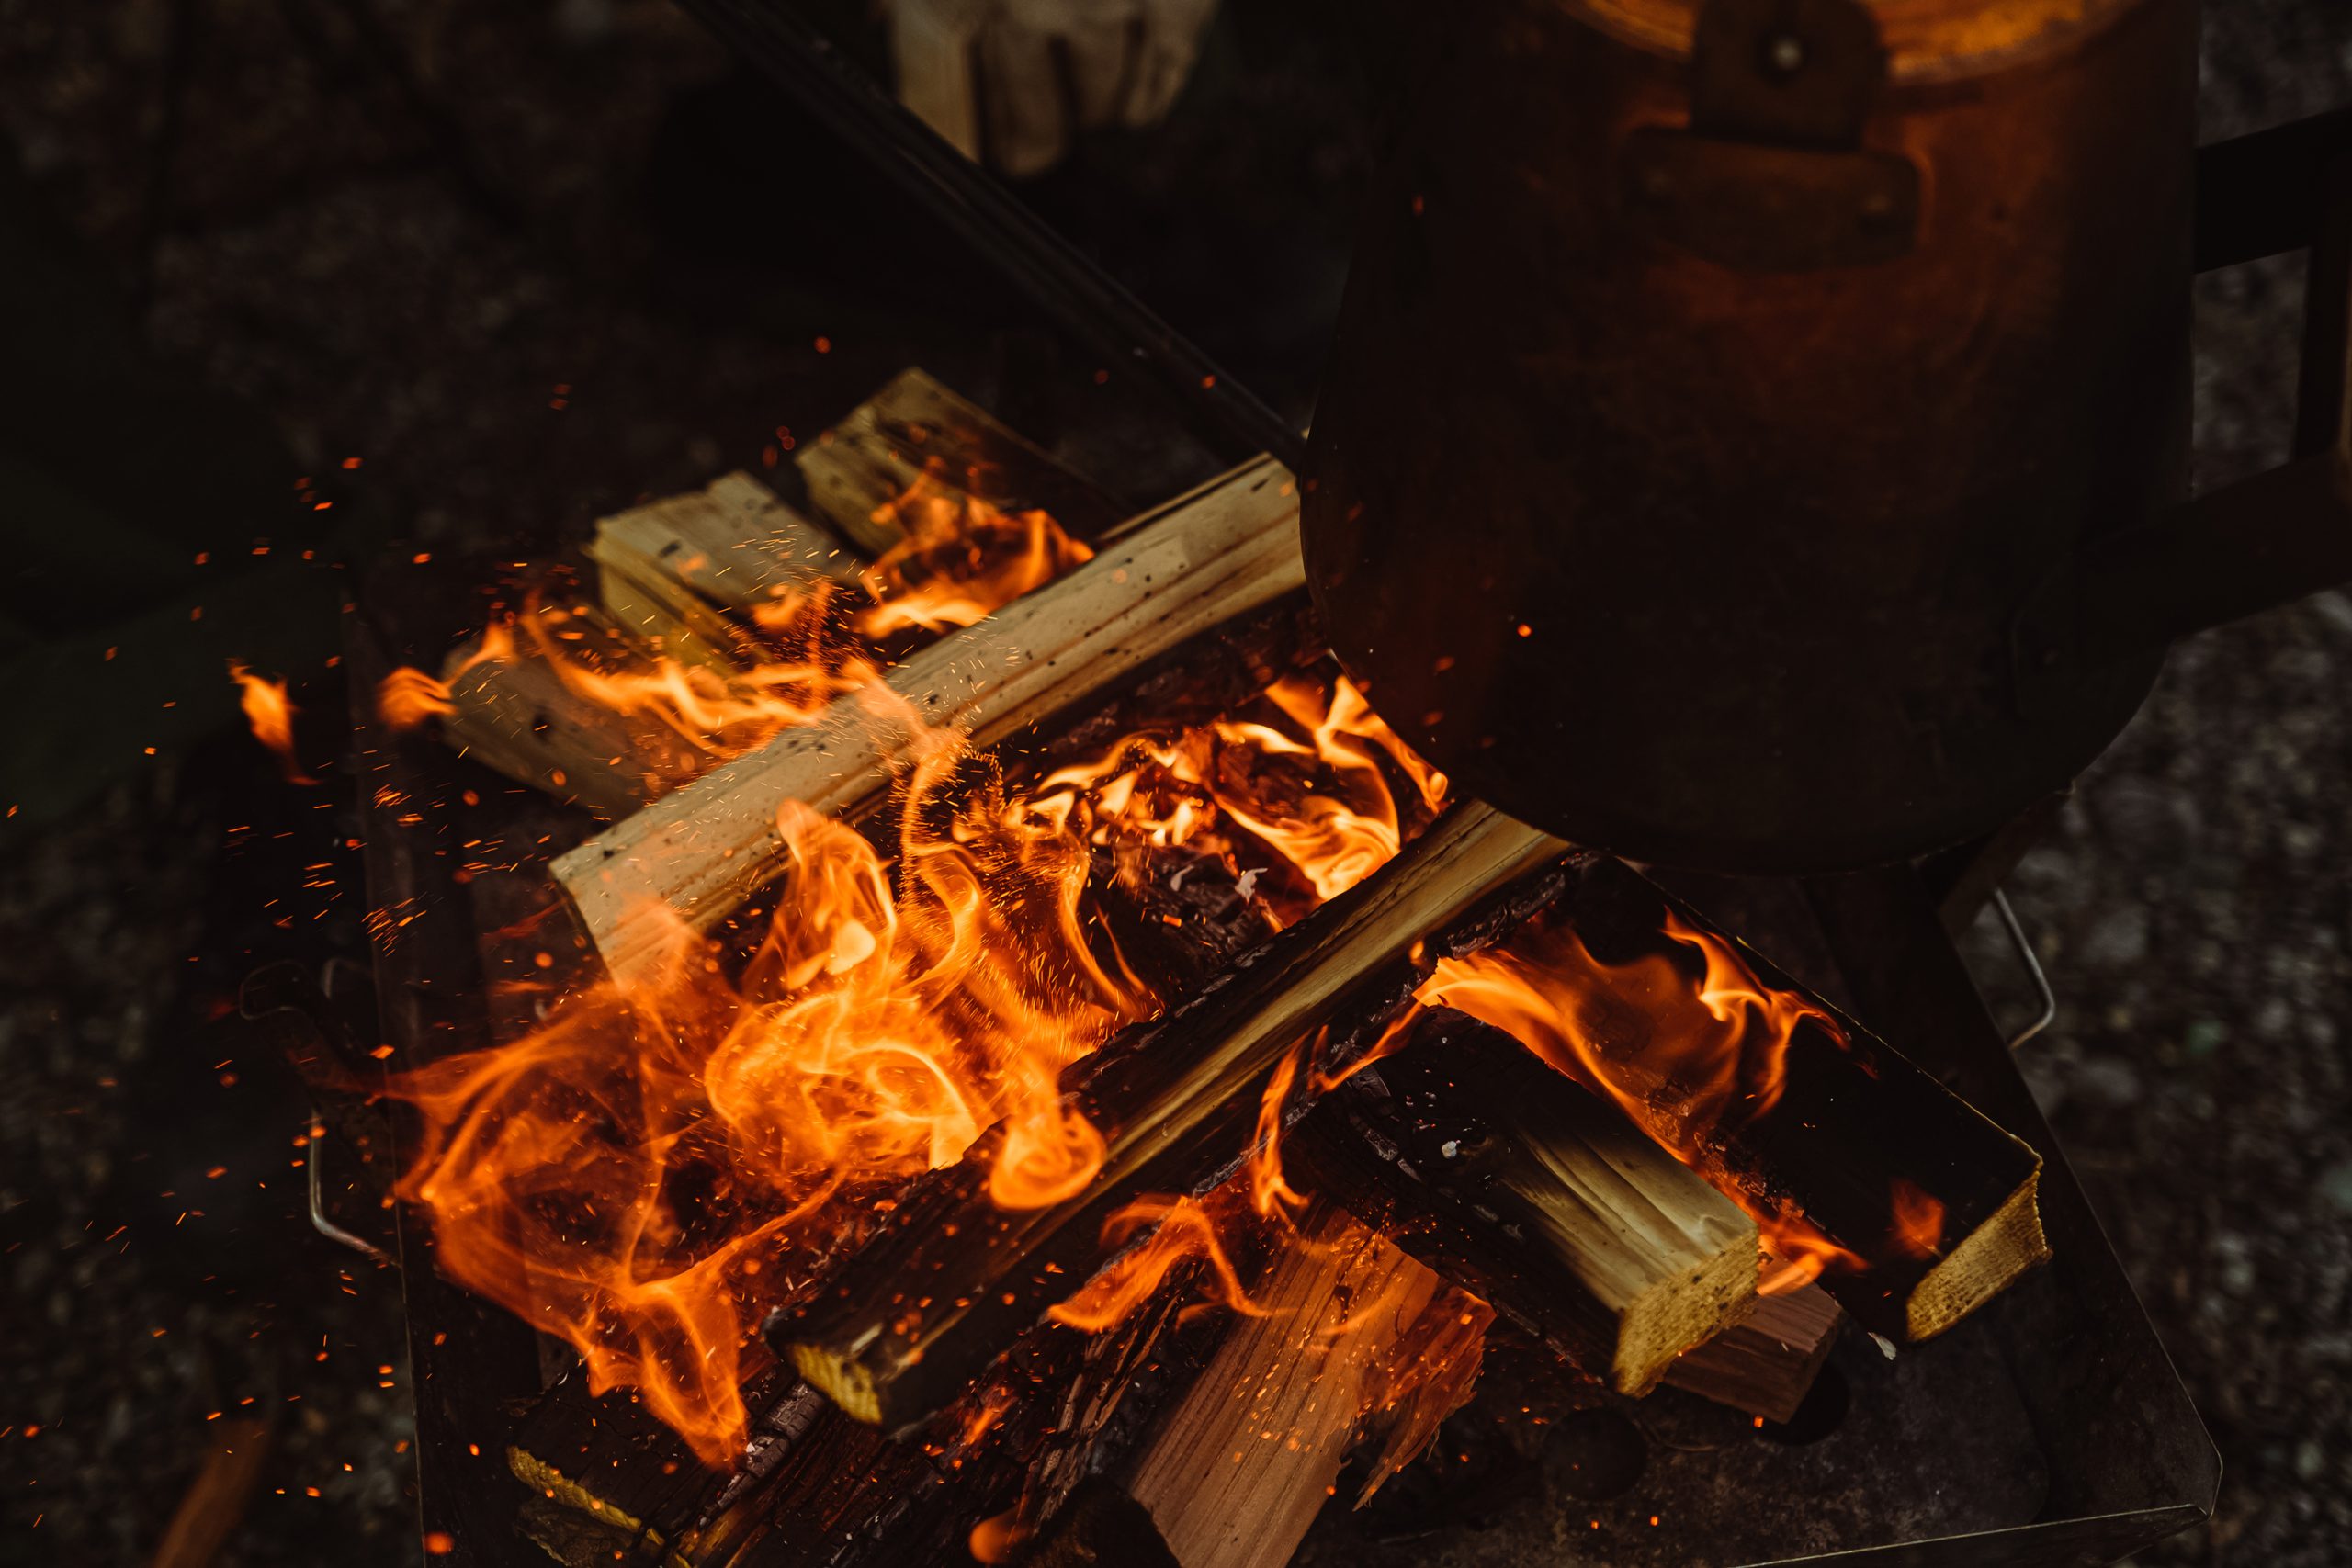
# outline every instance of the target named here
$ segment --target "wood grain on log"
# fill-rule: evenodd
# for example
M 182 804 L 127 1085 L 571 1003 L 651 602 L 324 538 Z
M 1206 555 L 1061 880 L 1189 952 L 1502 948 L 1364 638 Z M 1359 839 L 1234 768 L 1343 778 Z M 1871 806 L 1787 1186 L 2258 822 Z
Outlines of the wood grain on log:
M 924 477 L 1007 512 L 1041 509 L 1078 537 L 1093 539 L 1127 514 L 1117 502 L 918 367 L 902 372 L 830 430 L 796 448 L 795 462 L 807 486 L 810 505 L 847 538 L 872 555 L 880 556 L 905 538 L 904 531 L 888 513 L 888 506 Z
M 1756 1224 L 1736 1205 L 1628 1123 L 1621 1112 L 1548 1067 L 1499 1032 L 1443 1010 L 1420 1021 L 1414 1044 L 1342 1086 L 1294 1138 L 1306 1179 L 1345 1198 L 1363 1218 L 1575 1363 L 1629 1395 L 1648 1393 L 1681 1355 L 1738 1323 L 1755 1305 L 1759 1254 Z
M 1150 1512 L 1167 1546 L 1183 1568 L 1282 1568 L 1330 1495 L 1385 1357 L 1443 1290 L 1437 1276 L 1329 1199 L 1318 1199 L 1300 1216 L 1298 1240 L 1277 1260 L 1256 1297 L 1262 1315 L 1241 1318 L 1188 1393 L 1165 1418 L 1129 1477 L 1125 1490 Z
M 1815 1283 L 1787 1293 L 1760 1297 L 1747 1318 L 1674 1361 L 1663 1378 L 1667 1384 L 1770 1421 L 1785 1423 L 1792 1419 L 1827 1359 L 1846 1318 L 1841 1307 Z
M 761 659 L 762 651 L 749 626 L 728 619 L 727 610 L 744 615 L 788 593 L 829 582 L 849 588 L 858 584 L 865 558 L 791 509 L 758 480 L 736 471 L 698 491 L 671 497 L 600 520 L 587 553 L 600 567 L 599 588 L 605 609 L 626 634 L 660 651 L 725 674 Z
M 797 800 L 820 815 L 845 816 L 879 795 L 921 736 L 915 727 L 956 728 L 984 747 L 1062 712 L 1196 635 L 1251 612 L 1302 585 L 1295 484 L 1280 465 L 1261 458 L 1173 502 L 1078 569 L 913 655 L 888 677 L 886 694 L 858 693 L 816 724 L 786 731 L 759 750 L 723 765 L 558 860 L 554 866 L 615 976 L 628 979 L 659 953 L 681 919 L 706 928 L 725 916 L 779 867 L 786 850 L 776 816 L 786 802 Z

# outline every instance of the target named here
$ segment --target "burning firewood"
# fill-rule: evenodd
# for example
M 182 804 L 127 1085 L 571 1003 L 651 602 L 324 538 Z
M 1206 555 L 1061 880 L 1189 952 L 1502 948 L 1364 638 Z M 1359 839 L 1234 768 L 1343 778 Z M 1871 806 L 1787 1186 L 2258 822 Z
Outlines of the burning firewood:
M 1385 868 L 1285 931 L 1166 1017 L 1127 1031 L 1066 1077 L 1075 1109 L 1105 1140 L 1098 1172 L 1079 1191 L 1045 1205 L 1008 1208 L 989 1196 L 1003 1129 L 908 1190 L 887 1223 L 812 1303 L 771 1326 L 808 1378 L 863 1419 L 899 1427 L 950 1399 L 1043 1311 L 1110 1261 L 1104 1224 L 1144 1193 L 1197 1191 L 1230 1168 L 1264 1086 L 1293 1042 L 1329 1023 L 1320 1061 L 1294 1101 L 1308 1101 L 1374 1043 L 1380 1021 L 1434 959 L 1442 1000 L 1482 1005 L 1444 961 L 1488 948 L 1532 908 L 1545 906 L 1552 931 L 1589 932 L 1597 948 L 1638 954 L 1637 987 L 1618 987 L 1608 973 L 1566 973 L 1579 1015 L 1550 1040 L 1535 1017 L 1515 1017 L 1522 1042 L 1625 1105 L 1638 1124 L 1774 1226 L 1777 1247 L 1812 1245 L 1831 1292 L 1868 1325 L 1910 1339 L 1928 1338 L 1965 1316 L 2045 1255 L 2032 1196 L 2039 1157 L 1894 1053 L 1807 1000 L 1759 961 L 1756 978 L 1710 971 L 1715 990 L 1673 968 L 1677 913 L 1647 882 L 1605 856 L 1559 861 L 1566 846 L 1473 804 L 1457 807 Z M 1691 1103 L 1636 1085 L 1651 1061 L 1671 1071 L 1656 1038 L 1693 1005 L 1710 1019 L 1736 982 L 1758 1003 L 1784 1012 L 1718 1042 L 1724 1074 L 1763 1071 L 1778 1085 L 1756 1115 L 1757 1093 L 1693 1131 Z M 1721 938 L 1692 936 L 1714 966 L 1742 962 Z M 1579 1057 L 1562 1044 L 1597 1040 L 1624 1055 Z
M 1359 1216 L 1392 1235 L 1406 1250 L 1471 1289 L 1554 1349 L 1629 1395 L 1648 1393 L 1683 1354 L 1736 1325 L 1755 1304 L 1759 1247 L 1754 1220 L 1595 1098 L 1546 1067 L 1499 1032 L 1442 1012 L 1425 1021 L 1419 1042 L 1342 1084 L 1295 1140 L 1306 1182 L 1344 1196 Z
M 518 1448 L 517 1470 L 572 1513 L 673 1545 L 682 1561 L 818 1562 L 787 1543 L 850 1523 L 876 1552 L 894 1493 L 921 1485 L 973 1518 L 1005 1464 L 939 1436 L 957 1409 L 1032 1438 L 1064 1388 L 1098 1427 L 1108 1379 L 1157 1358 L 1171 1280 L 1192 1270 L 1241 1314 L 1219 1358 L 1251 1356 L 1277 1386 L 1313 1362 L 1317 1341 L 1282 1337 L 1250 1314 L 1336 1246 L 1295 1249 L 1261 1281 L 1199 1202 L 1316 1105 L 1293 1145 L 1321 1191 L 1307 1228 L 1336 1224 L 1429 1297 L 1450 1277 L 1625 1392 L 1644 1391 L 1753 1303 L 1759 1220 L 1777 1244 L 1804 1243 L 1860 1314 L 1916 1338 L 1956 1321 L 2039 1255 L 2030 1156 L 1899 1059 L 1687 920 L 1631 873 L 1464 802 L 1415 840 L 1396 810 L 1345 877 L 1297 865 L 1293 900 L 1340 894 L 1204 983 L 1127 994 L 1107 976 L 1102 1029 L 1176 1002 L 1054 1077 L 1049 1063 L 1028 1110 L 1059 1113 L 1054 1148 L 1023 1150 L 1035 1128 L 979 1083 L 972 1103 L 1007 1119 L 952 1163 L 875 1204 L 879 1228 L 770 1330 L 801 1374 L 868 1427 L 817 1412 L 835 1437 L 788 1445 L 790 1483 L 730 1484 L 681 1518 L 597 1489 L 593 1437 L 574 1465 Z M 1283 470 L 1263 459 L 1147 519 L 1086 564 L 905 661 L 885 683 L 847 682 L 822 710 L 694 784 L 640 783 L 668 798 L 564 859 L 558 870 L 626 996 L 685 919 L 707 926 L 794 861 L 805 874 L 815 825 L 857 813 L 910 761 L 933 790 L 996 765 L 949 759 L 942 727 L 965 727 L 978 746 L 1069 717 L 1070 706 L 1201 632 L 1235 624 L 1298 587 L 1294 499 Z M 1136 1497 L 1192 1495 L 1216 1422 L 1198 1416 L 1155 1434 L 1126 1472 Z M 1533 1055 L 1483 1028 L 1349 1076 L 1397 1038 L 1387 1026 L 1415 995 L 1510 1032 Z M 807 1388 L 761 1403 L 749 1392 L 696 1445 L 714 1464 L 742 1441 L 809 1404 Z M 1041 1316 L 1104 1333 L 1084 1371 L 1022 1370 L 1033 1346 L 1077 1337 L 1035 1327 Z M 1809 1379 L 1817 1309 L 1755 1347 Z M 853 921 L 809 951 L 844 971 L 864 964 L 881 924 Z M 1820 1144 L 1822 1115 L 1884 1120 L 1880 1144 Z M 625 563 L 673 587 L 695 557 L 654 543 Z M 1313 721 L 1269 696 L 1321 747 L 1346 722 L 1337 703 Z M 1228 1562 L 1209 1513 L 1185 1568 Z M 584 759 L 583 773 L 646 767 L 642 747 Z M 734 1397 L 740 1318 L 713 1327 Z M 933 1145 L 932 1164 L 964 1149 L 986 1114 Z M 1284 1500 L 1303 1530 L 1328 1480 Z M 626 585 L 621 546 L 637 536 L 615 530 L 603 565 Z M 1178 1400 L 1179 1416 L 1213 1398 L 1214 1376 Z M 1194 1528 L 1150 1506 L 1168 1544 Z M 699 1102 L 718 1080 L 689 1070 L 681 1093 Z M 1076 836 L 1072 868 L 1112 851 Z M 1686 1376 L 1743 1381 L 1687 1357 Z M 1426 1423 L 1402 1423 L 1398 1452 L 1416 1447 Z M 584 1528 L 576 1517 L 548 1525 L 567 1542 Z M 1103 1037 L 1088 1023 L 1070 1055 Z
M 625 711 L 580 691 L 568 670 L 547 659 L 498 657 L 499 649 L 512 645 L 513 634 L 503 629 L 456 651 L 446 665 L 440 690 L 430 698 L 438 710 L 444 739 L 457 750 L 510 778 L 607 818 L 622 818 L 706 771 L 707 761 L 689 739 L 657 720 Z M 591 646 L 620 647 L 620 633 L 602 615 L 585 609 L 565 612 L 566 626 Z
M 1616 1101 L 1638 1125 L 1759 1218 L 1772 1248 L 1810 1272 L 1864 1325 L 1899 1339 L 1927 1340 L 1962 1321 L 2047 1255 L 2035 1198 L 2041 1158 L 1884 1043 L 1811 998 L 1763 958 L 1710 931 L 1701 919 L 1620 862 L 1597 856 L 1540 919 L 1508 943 L 1439 968 L 1420 995 L 1501 1027 L 1555 1066 Z
M 1127 514 L 1114 500 L 918 367 L 903 371 L 827 432 L 797 446 L 794 457 L 815 511 L 870 556 L 882 556 L 905 538 L 892 504 L 925 479 L 1007 512 L 1035 508 L 1047 513 L 1080 537 L 1095 538 Z
M 797 800 L 822 816 L 844 816 L 875 798 L 932 731 L 952 726 L 983 747 L 1059 713 L 1198 634 L 1247 615 L 1304 584 L 1296 540 L 1296 489 L 1281 466 L 1262 458 L 1170 503 L 1083 565 L 967 629 L 929 646 L 815 723 L 785 730 L 759 750 L 723 765 L 559 859 L 554 869 L 616 977 L 637 974 L 668 944 L 680 920 L 707 928 L 773 875 L 787 851 L 776 822 L 783 804 Z
M 1646 1393 L 1681 1353 L 1739 1325 L 1755 1303 L 1759 1244 L 1755 1222 L 1704 1179 L 1635 1130 L 1622 1114 L 1486 1025 L 1443 1011 L 1422 1021 L 1416 1044 L 1346 1077 L 1280 1145 L 1307 1190 L 1327 1193 L 1456 1285 L 1468 1289 L 1573 1363 L 1628 1394 Z M 1153 948 L 1127 947 L 1164 995 L 1189 995 L 1263 937 L 1263 923 L 1243 905 L 1237 920 L 1209 878 L 1193 876 L 1188 899 L 1155 883 L 1105 888 L 1105 902 L 1138 904 L 1149 933 L 1153 912 L 1182 922 Z M 1280 1106 L 1261 1101 L 1261 1117 L 1287 1114 L 1291 1073 Z
M 758 660 L 760 651 L 722 611 L 749 616 L 791 594 L 828 582 L 845 588 L 856 586 L 866 559 L 794 512 L 759 481 L 737 471 L 705 488 L 601 519 L 587 553 L 599 566 L 599 592 L 605 610 L 630 635 L 683 660 L 725 671 Z
M 1304 1114 L 1320 1075 L 1338 1074 L 1378 1041 L 1380 1020 L 1417 985 L 1430 958 L 1490 942 L 1558 890 L 1564 846 L 1473 803 L 1453 808 L 1382 870 L 1281 933 L 1161 1018 L 1131 1028 L 1064 1075 L 1074 1112 L 1101 1134 L 1099 1165 L 1076 1193 L 1008 1208 L 997 1174 L 1007 1129 L 999 1127 L 959 1161 L 911 1185 L 881 1228 L 830 1282 L 820 1300 L 771 1326 L 805 1376 L 861 1418 L 894 1428 L 927 1415 L 960 1391 L 1028 1325 L 1111 1260 L 1102 1235 L 1113 1217 L 1149 1194 L 1202 1192 L 1240 1163 L 1265 1085 L 1296 1043 L 1330 1022 L 1318 1060 L 1293 1094 L 1294 1114 Z
M 1298 1236 L 1253 1298 L 1254 1314 L 1237 1322 L 1215 1357 L 1127 1469 L 1125 1493 L 1148 1511 L 1170 1553 L 1184 1568 L 1282 1568 L 1331 1493 L 1361 1420 L 1378 1396 L 1384 1364 L 1431 1308 L 1458 1315 L 1467 1310 L 1436 1275 L 1329 1200 L 1317 1200 L 1300 1218 Z

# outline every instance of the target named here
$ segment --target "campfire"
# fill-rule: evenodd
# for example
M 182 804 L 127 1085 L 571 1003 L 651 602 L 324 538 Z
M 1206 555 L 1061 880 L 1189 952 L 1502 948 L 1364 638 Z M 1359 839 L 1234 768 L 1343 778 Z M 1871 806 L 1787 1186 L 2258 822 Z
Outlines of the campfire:
M 1641 871 L 1528 829 L 1450 788 L 1329 660 L 1303 601 L 1295 483 L 1267 457 L 1136 517 L 922 372 L 909 371 L 797 455 L 810 516 L 745 474 L 603 521 L 574 561 L 507 566 L 376 594 L 373 624 L 414 626 L 389 599 L 468 605 L 466 635 L 376 633 L 415 661 L 376 660 L 363 763 L 391 1060 L 315 1074 L 326 1100 L 385 1114 L 425 1402 L 419 1442 L 497 1497 L 428 1530 L 435 1551 L 512 1525 L 564 1562 L 1175 1562 L 1190 1568 L 1284 1562 L 1319 1516 L 1468 1457 L 1440 1437 L 1502 1365 L 1532 1427 L 1591 1410 L 1693 1399 L 1776 1430 L 1797 1417 L 1840 1336 L 1872 1357 L 1918 1355 L 2045 1258 L 2035 1151 Z M 480 1300 L 540 1336 L 541 1353 L 469 1387 L 440 1348 Z

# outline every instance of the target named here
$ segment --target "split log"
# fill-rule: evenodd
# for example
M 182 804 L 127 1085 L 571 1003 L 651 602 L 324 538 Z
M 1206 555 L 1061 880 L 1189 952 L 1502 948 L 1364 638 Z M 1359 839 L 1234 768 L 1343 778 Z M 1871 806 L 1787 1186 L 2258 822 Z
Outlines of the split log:
M 707 487 L 601 519 L 587 552 L 600 568 L 599 592 L 605 609 L 627 634 L 659 650 L 724 673 L 760 660 L 762 651 L 749 629 L 722 612 L 744 615 L 789 592 L 828 582 L 854 587 L 865 559 L 787 506 L 761 482 L 736 471 Z
M 1150 1513 L 1173 1557 L 1185 1568 L 1282 1568 L 1331 1494 L 1385 1359 L 1425 1311 L 1444 1293 L 1439 1277 L 1329 1200 L 1317 1200 L 1301 1217 L 1299 1239 L 1276 1264 L 1256 1300 L 1265 1315 L 1241 1318 L 1188 1393 L 1167 1416 L 1126 1483 L 1126 1492 Z
M 1669 914 L 1725 943 L 1760 986 L 1806 1000 L 1779 1062 L 1779 1098 L 1766 1115 L 1705 1134 L 1701 1173 L 1751 1209 L 1796 1215 L 1850 1257 L 1821 1277 L 1824 1287 L 1866 1327 L 1917 1343 L 1953 1326 L 2049 1255 L 2035 1201 L 2041 1157 L 1858 1024 L 1808 996 L 1776 967 L 1617 861 L 1595 857 L 1535 925 L 1533 953 L 1543 953 L 1543 932 L 1568 933 L 1603 967 L 1659 955 L 1688 964 L 1691 951 L 1662 936 Z M 1650 1132 L 1670 1132 L 1681 1111 L 1672 1080 L 1653 1083 L 1641 1066 L 1671 1051 L 1656 997 L 1594 985 L 1577 1005 L 1588 1052 L 1522 1018 L 1496 1018 L 1539 1055 L 1604 1093 L 1595 1061 Z
M 1302 586 L 1295 486 L 1280 465 L 1263 457 L 1168 505 L 1085 564 L 968 627 L 919 651 L 889 674 L 887 697 L 868 691 L 837 704 L 821 722 L 784 732 L 761 749 L 723 765 L 556 861 L 553 866 L 614 975 L 626 979 L 659 953 L 680 918 L 704 929 L 722 919 L 779 868 L 786 852 L 776 816 L 786 801 L 798 800 L 820 815 L 845 816 L 879 795 L 917 737 L 898 705 L 922 726 L 958 728 L 983 747 L 1057 715 L 1196 635 L 1246 615 Z
M 1473 802 L 1453 808 L 1371 877 L 1273 938 L 1162 1018 L 1132 1027 L 1064 1073 L 1063 1089 L 1105 1140 L 1097 1176 L 1076 1198 L 1048 1207 L 1005 1211 L 989 1199 L 989 1176 L 1003 1127 L 983 1136 L 961 1161 L 912 1183 L 882 1225 L 810 1303 L 771 1322 L 770 1336 L 808 1379 L 860 1418 L 895 1428 L 929 1414 L 956 1393 L 1046 1309 L 1109 1261 L 1102 1238 L 1106 1220 L 1146 1193 L 1200 1193 L 1234 1170 L 1250 1144 L 1264 1087 L 1294 1047 L 1328 1023 L 1316 1070 L 1299 1074 L 1290 1114 L 1303 1116 L 1323 1075 L 1341 1072 L 1377 1040 L 1379 1021 L 1401 1003 L 1437 958 L 1490 943 L 1555 896 L 1568 873 L 1562 845 Z
M 1349 1077 L 1283 1142 L 1283 1163 L 1306 1190 L 1328 1193 L 1453 1283 L 1469 1290 L 1553 1350 L 1627 1394 L 1645 1393 L 1684 1351 L 1736 1327 L 1755 1303 L 1759 1255 L 1756 1224 L 1742 1210 L 1584 1088 L 1545 1066 L 1505 1034 L 1445 1009 L 1417 1022 L 1410 1045 Z M 1245 902 L 1221 896 L 1228 885 L 1207 866 L 1184 876 L 1181 894 L 1158 878 L 1102 889 L 1110 912 L 1132 904 L 1143 917 L 1120 948 L 1162 995 L 1187 995 L 1266 935 L 1263 917 Z
M 1786 1293 L 1759 1297 L 1754 1311 L 1742 1322 L 1680 1357 L 1665 1373 L 1665 1383 L 1771 1422 L 1785 1423 L 1792 1419 L 1833 1348 L 1846 1315 L 1834 1299 L 1815 1283 Z
M 1619 1111 L 1546 1066 L 1501 1032 L 1442 1010 L 1420 1021 L 1413 1045 L 1345 1082 L 1291 1141 L 1305 1182 L 1344 1197 L 1358 1215 L 1571 1361 L 1631 1396 L 1648 1393 L 1684 1353 L 1733 1327 L 1755 1307 L 1759 1255 L 1756 1224 L 1733 1202 L 1632 1126 Z
M 888 508 L 923 477 L 1007 512 L 1042 509 L 1075 536 L 1094 539 L 1127 515 L 1117 502 L 918 367 L 903 371 L 831 429 L 797 448 L 795 458 L 813 508 L 852 542 L 875 557 L 884 554 L 906 536 Z
M 470 661 L 474 644 L 454 650 L 445 667 L 449 709 L 440 719 L 442 738 L 454 750 L 522 784 L 609 818 L 624 818 L 707 770 L 709 754 L 656 719 L 630 716 L 574 691 L 553 665 L 537 658 Z M 573 617 L 580 626 L 619 643 L 617 631 L 593 612 Z
M 1238 1319 L 1183 1398 L 1164 1411 L 1139 1453 L 1091 1477 L 1043 1529 L 1023 1561 L 1025 1568 L 1109 1562 L 1172 1562 L 1182 1568 L 1277 1568 L 1288 1560 L 1332 1493 L 1351 1445 L 1370 1433 L 1381 1440 L 1364 1495 L 1426 1446 L 1442 1419 L 1466 1399 L 1476 1371 L 1479 1338 L 1493 1314 L 1328 1199 L 1314 1200 L 1299 1218 L 1297 1236 L 1255 1293 L 1261 1315 Z

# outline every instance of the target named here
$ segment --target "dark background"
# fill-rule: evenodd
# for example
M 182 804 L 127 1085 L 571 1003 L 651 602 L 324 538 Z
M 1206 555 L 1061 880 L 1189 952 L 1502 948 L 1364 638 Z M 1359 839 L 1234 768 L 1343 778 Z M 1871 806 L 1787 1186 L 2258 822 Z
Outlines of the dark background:
M 235 984 L 261 958 L 365 953 L 346 788 L 299 788 L 235 731 L 227 654 L 293 675 L 320 737 L 333 730 L 337 562 L 574 538 L 602 512 L 759 463 L 782 427 L 813 431 L 914 360 L 1149 495 L 1206 463 L 1115 383 L 1083 411 L 1093 366 L 755 85 L 664 0 L 0 0 L 0 1554 L 11 1562 L 142 1562 L 226 1413 L 268 1413 L 266 1479 L 226 1558 L 253 1564 L 410 1560 L 405 1372 L 394 1281 L 316 1236 L 301 1215 L 300 1091 L 232 1025 Z M 2352 1020 L 2352 600 L 2335 592 L 2182 648 L 2147 707 L 2010 884 L 2061 996 L 2060 1021 L 2026 1051 L 2026 1067 L 2225 1458 L 2218 1517 L 2141 1561 L 2301 1567 L 2352 1562 L 2352 1124 L 2345 1025 Z M 1187 109 L 1160 137 L 1102 139 L 1028 195 L 1252 385 L 1303 417 L 1338 286 L 1364 138 L 1338 4 L 1232 0 Z M 2199 483 L 2233 478 L 2284 456 L 2301 276 L 2293 257 L 2205 280 L 2199 293 Z M 2209 139 L 2352 102 L 2352 7 L 2335 0 L 2209 0 L 2204 108 Z M 2030 1007 L 1988 924 L 1971 959 L 2011 1017 Z

